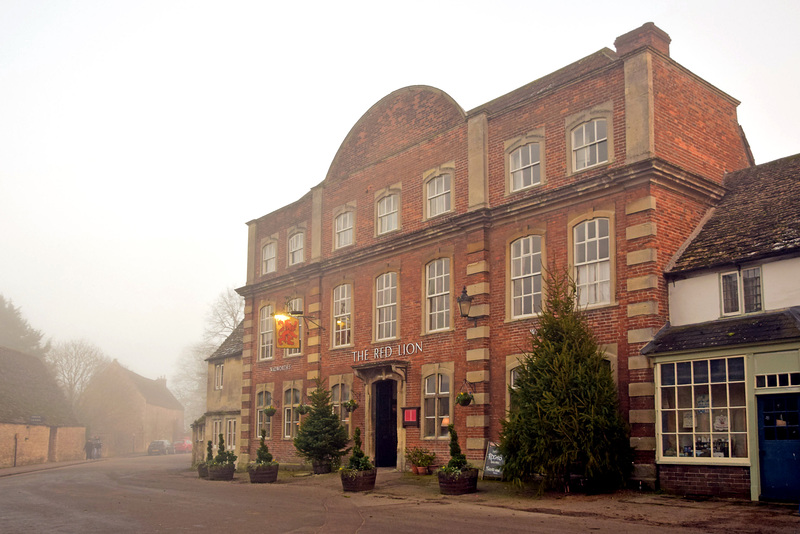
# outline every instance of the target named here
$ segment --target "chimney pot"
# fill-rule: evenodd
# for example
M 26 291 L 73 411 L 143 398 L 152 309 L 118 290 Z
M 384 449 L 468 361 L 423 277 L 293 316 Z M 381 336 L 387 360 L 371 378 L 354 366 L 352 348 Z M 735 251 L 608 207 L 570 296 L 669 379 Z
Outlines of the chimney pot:
M 642 26 L 623 35 L 618 37 L 614 42 L 618 56 L 623 56 L 640 48 L 647 46 L 651 47 L 669 57 L 669 45 L 671 40 L 668 34 L 659 28 L 653 22 L 648 22 Z

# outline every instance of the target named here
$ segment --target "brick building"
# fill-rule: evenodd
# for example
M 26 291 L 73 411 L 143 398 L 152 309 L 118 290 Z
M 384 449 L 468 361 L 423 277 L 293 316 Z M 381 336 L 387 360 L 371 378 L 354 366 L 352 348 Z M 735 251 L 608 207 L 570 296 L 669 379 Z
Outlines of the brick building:
M 425 86 L 404 87 L 373 105 L 353 127 L 337 153 L 324 180 L 301 199 L 249 223 L 247 284 L 238 290 L 246 299 L 242 362 L 243 370 L 240 454 L 244 460 L 256 452 L 258 427 L 268 427 L 270 450 L 283 462 L 295 457 L 291 440 L 300 417 L 296 411 L 318 376 L 332 392 L 336 406 L 353 397 L 361 406 L 351 414 L 340 411 L 349 428 L 362 427 L 365 451 L 381 466 L 404 467 L 403 448 L 422 444 L 447 459 L 446 423 L 454 421 L 469 459 L 481 462 L 488 442 L 498 438 L 508 400 L 507 392 L 541 302 L 543 269 L 570 271 L 578 282 L 580 300 L 615 372 L 621 406 L 632 427 L 637 479 L 653 484 L 657 478 L 653 363 L 639 351 L 667 321 L 667 288 L 661 273 L 706 213 L 723 195 L 722 175 L 753 164 L 736 115 L 737 101 L 681 66 L 669 56 L 669 36 L 650 22 L 616 40 L 614 51 L 606 48 L 467 112 L 443 91 Z M 299 349 L 276 349 L 273 315 L 288 310 L 302 315 Z M 463 289 L 473 298 L 470 318 L 460 317 L 457 300 Z M 455 396 L 466 389 L 475 393 L 474 404 L 455 407 Z M 257 408 L 273 403 L 279 411 L 265 419 Z

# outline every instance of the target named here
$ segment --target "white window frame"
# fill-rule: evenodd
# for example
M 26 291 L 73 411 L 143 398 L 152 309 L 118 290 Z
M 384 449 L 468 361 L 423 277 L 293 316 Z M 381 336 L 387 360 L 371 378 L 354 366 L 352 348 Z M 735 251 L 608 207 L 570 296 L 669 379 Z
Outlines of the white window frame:
M 749 413 L 747 386 L 747 362 L 743 355 L 726 356 L 664 361 L 656 364 L 656 385 L 657 458 L 660 463 L 749 465 L 752 452 L 748 427 Z M 744 455 L 732 456 L 735 447 L 746 451 Z M 708 443 L 708 448 L 698 445 Z M 672 372 L 668 372 L 667 366 L 671 366 Z
M 575 277 L 578 304 L 582 306 L 589 306 L 609 304 L 613 297 L 613 288 L 611 282 L 611 219 L 606 217 L 598 217 L 582 221 L 573 226 L 573 241 Z M 605 235 L 600 234 L 605 226 Z M 583 239 L 578 238 L 582 230 Z
M 346 425 L 349 421 L 350 413 L 345 408 L 344 404 L 351 399 L 351 395 L 350 386 L 343 380 L 331 385 L 331 402 L 332 412 L 336 414 L 342 423 Z
M 219 435 L 224 433 L 224 423 L 221 419 L 213 420 L 213 425 L 212 444 L 214 448 L 219 449 Z
M 720 274 L 720 295 L 721 315 L 728 316 L 761 312 L 764 308 L 762 283 L 763 277 L 761 266 L 756 266 L 734 271 L 725 272 Z M 735 295 L 729 295 L 734 298 L 728 300 L 730 285 L 726 284 L 726 280 L 732 280 L 735 284 Z M 757 278 L 757 283 L 748 285 L 747 281 L 753 278 Z M 728 303 L 735 303 L 736 309 L 728 309 Z M 757 273 L 757 277 L 749 276 L 754 273 Z M 755 308 L 750 302 L 755 301 Z
M 283 439 L 292 439 L 296 437 L 300 422 L 300 416 L 296 409 L 300 404 L 301 395 L 299 388 L 289 388 L 284 391 L 283 408 L 284 419 L 283 424 Z
M 380 235 L 395 231 L 399 228 L 398 222 L 399 208 L 399 195 L 394 193 L 383 196 L 377 201 L 377 234 Z
M 444 172 L 433 177 L 426 182 L 427 217 L 432 218 L 446 213 L 452 211 L 452 200 L 451 196 L 453 175 L 449 172 Z
M 304 262 L 304 232 L 300 231 L 290 235 L 288 242 L 288 250 L 289 264 L 290 266 L 299 264 Z
M 236 444 L 236 419 L 227 419 L 225 423 L 226 423 L 226 429 L 225 438 L 226 450 L 235 450 Z
M 511 179 L 511 192 L 517 192 L 541 184 L 541 163 L 540 144 L 537 142 L 533 142 L 514 149 L 509 155 L 509 171 Z M 529 183 L 526 183 L 526 174 L 529 175 Z M 535 154 L 532 152 L 535 147 Z
M 352 285 L 348 283 L 344 283 L 335 287 L 333 293 L 333 334 L 332 338 L 334 347 L 343 347 L 352 345 Z
M 273 306 L 268 304 L 261 307 L 259 314 L 259 344 L 258 361 L 271 360 L 274 358 L 274 327 Z
M 300 341 L 300 346 L 296 348 L 288 348 L 284 349 L 284 357 L 291 357 L 301 355 L 303 351 L 303 321 L 298 321 L 298 338 Z M 297 297 L 287 301 L 287 312 L 300 312 L 301 316 L 303 313 L 303 298 Z
M 423 439 L 445 439 L 449 435 L 447 425 L 443 425 L 445 416 L 451 423 L 452 403 L 451 395 L 452 389 L 452 377 L 446 373 L 438 372 L 423 377 L 423 404 L 424 412 L 422 433 Z
M 354 215 L 352 211 L 346 211 L 335 217 L 334 223 L 335 249 L 339 249 L 354 244 Z
M 542 256 L 541 235 L 531 235 L 519 238 L 511 243 L 511 271 L 510 275 L 511 281 L 511 312 L 512 318 L 521 318 L 534 316 L 540 313 L 542 304 Z
M 274 272 L 276 271 L 277 251 L 277 247 L 275 242 L 269 242 L 262 247 L 262 275 Z
M 392 339 L 397 338 L 397 282 L 398 276 L 395 271 L 380 274 L 376 279 L 375 293 L 376 297 L 376 315 L 375 319 L 376 329 L 375 337 L 377 341 Z
M 215 364 L 215 385 L 214 390 L 222 390 L 224 385 L 224 363 Z
M 604 118 L 597 118 L 582 123 L 572 129 L 572 158 L 573 168 L 575 172 L 607 163 L 609 159 L 608 127 L 609 121 Z
M 426 280 L 426 332 L 444 331 L 450 328 L 450 258 L 439 258 L 430 262 L 425 266 Z
M 272 439 L 272 416 L 267 416 L 263 411 L 264 408 L 273 404 L 272 393 L 265 390 L 257 392 L 256 399 L 257 425 L 256 424 L 258 438 L 260 438 L 262 428 L 266 431 L 265 439 Z

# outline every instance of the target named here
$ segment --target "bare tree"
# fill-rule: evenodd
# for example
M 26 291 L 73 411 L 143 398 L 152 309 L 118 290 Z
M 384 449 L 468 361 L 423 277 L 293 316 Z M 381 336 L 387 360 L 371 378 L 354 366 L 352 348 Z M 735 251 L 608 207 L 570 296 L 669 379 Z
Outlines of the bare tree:
M 52 371 L 58 383 L 64 391 L 67 398 L 73 407 L 76 406 L 77 401 L 94 373 L 104 364 L 111 360 L 96 346 L 86 340 L 80 339 L 57 343 L 48 353 L 45 359 Z
M 223 342 L 236 328 L 243 319 L 244 315 L 244 299 L 234 289 L 229 287 L 219 295 L 211 306 L 206 319 L 207 321 L 205 331 L 205 341 L 217 345 Z

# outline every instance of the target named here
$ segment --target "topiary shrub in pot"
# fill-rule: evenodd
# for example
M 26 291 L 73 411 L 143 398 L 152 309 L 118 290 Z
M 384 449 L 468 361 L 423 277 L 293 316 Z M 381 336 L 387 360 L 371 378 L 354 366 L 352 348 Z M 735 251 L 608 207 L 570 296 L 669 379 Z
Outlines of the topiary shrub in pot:
M 207 462 L 208 470 L 208 480 L 233 480 L 235 469 L 235 464 L 237 457 L 232 451 L 226 451 L 223 435 L 219 433 L 218 450 L 218 454 L 209 462 Z
M 448 463 L 437 472 L 440 490 L 440 493 L 447 495 L 458 495 L 477 492 L 477 487 L 478 469 L 469 466 L 466 457 L 461 451 L 458 441 L 458 437 L 453 424 L 449 424 L 448 428 L 450 435 L 450 459 Z
M 270 452 L 265 442 L 266 430 L 261 430 L 260 446 L 257 450 L 257 454 L 256 461 L 248 464 L 247 468 L 251 483 L 272 483 L 276 481 L 278 474 L 279 464 L 273 460 L 273 456 Z
M 377 470 L 364 453 L 362 447 L 360 427 L 356 427 L 354 434 L 354 446 L 347 466 L 340 469 L 342 485 L 344 491 L 366 491 L 374 489 L 376 480 Z
M 341 423 L 339 415 L 332 410 L 330 399 L 330 392 L 322 387 L 321 381 L 317 379 L 315 389 L 309 396 L 311 402 L 310 411 L 303 419 L 294 440 L 294 444 L 297 454 L 312 463 L 315 474 L 330 473 L 334 462 L 337 466 L 342 456 L 348 452 L 345 448 L 349 440 L 346 429 Z
M 197 466 L 198 474 L 200 478 L 208 478 L 208 462 L 211 462 L 213 459 L 213 445 L 211 440 L 208 440 L 206 450 L 207 452 L 205 460 L 200 462 Z

